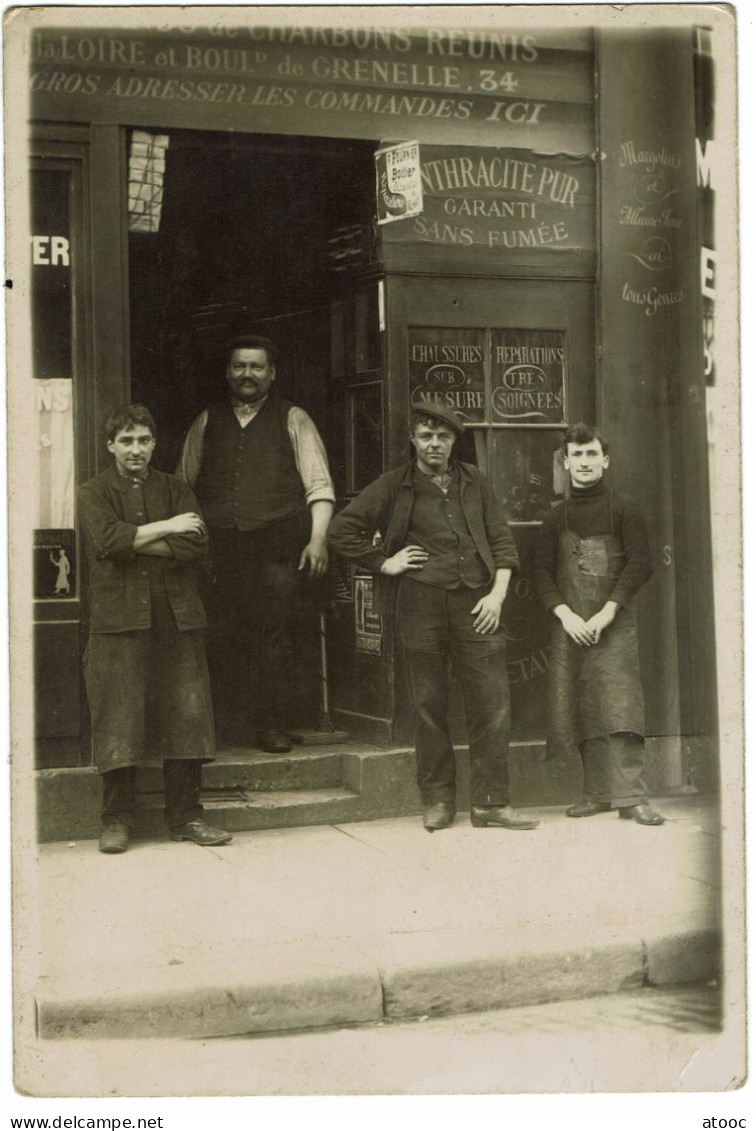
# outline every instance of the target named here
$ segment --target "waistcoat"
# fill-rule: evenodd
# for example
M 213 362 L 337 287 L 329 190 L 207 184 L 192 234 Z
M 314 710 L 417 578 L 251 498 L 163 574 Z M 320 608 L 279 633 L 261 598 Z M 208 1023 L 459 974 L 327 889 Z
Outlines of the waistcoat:
M 290 403 L 270 395 L 259 412 L 244 429 L 237 419 L 231 403 L 227 401 L 210 406 L 203 441 L 202 466 L 195 485 L 195 491 L 208 526 L 253 530 L 275 524 L 296 514 L 305 504 L 304 488 L 296 464 L 287 426 Z
M 407 538 L 409 543 L 418 543 L 431 555 L 421 571 L 407 573 L 406 577 L 410 580 L 447 589 L 455 588 L 462 584 L 470 588 L 482 587 L 489 579 L 489 571 L 477 551 L 469 530 L 461 502 L 459 474 L 455 471 L 446 494 L 416 468 L 414 474 L 414 501 Z

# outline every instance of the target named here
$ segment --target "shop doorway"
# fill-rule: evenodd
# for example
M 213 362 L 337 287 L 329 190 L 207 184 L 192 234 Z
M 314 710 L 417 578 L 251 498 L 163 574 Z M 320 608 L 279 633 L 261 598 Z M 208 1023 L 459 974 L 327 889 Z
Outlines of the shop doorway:
M 224 396 L 225 386 L 217 351 L 224 340 L 245 332 L 267 332 L 279 345 L 278 391 L 310 412 L 324 436 L 337 480 L 341 473 L 343 440 L 329 428 L 329 307 L 344 293 L 343 265 L 369 260 L 367 213 L 374 144 L 361 141 L 171 130 L 163 154 L 164 171 L 158 230 L 139 230 L 139 214 L 130 216 L 129 253 L 132 397 L 149 404 L 161 433 L 155 464 L 170 471 L 175 465 L 186 429 L 197 412 Z M 156 137 L 132 131 L 131 154 L 143 136 Z
M 160 430 L 156 466 L 174 470 L 187 428 L 198 411 L 225 396 L 224 366 L 218 349 L 230 336 L 249 331 L 267 333 L 279 346 L 277 391 L 310 412 L 326 445 L 339 501 L 354 495 L 383 470 L 408 458 L 408 415 L 417 395 L 436 395 L 434 349 L 461 343 L 474 363 L 454 370 L 480 408 L 465 411 L 468 426 L 456 454 L 481 466 L 496 481 L 514 529 L 524 568 L 507 607 L 515 741 L 541 742 L 548 659 L 547 621 L 528 581 L 534 542 L 544 512 L 559 498 L 552 471 L 563 419 L 596 418 L 593 280 L 587 279 L 472 277 L 385 270 L 373 223 L 373 142 L 173 130 L 166 137 L 164 181 L 158 230 L 129 233 L 132 397 L 150 406 Z M 372 579 L 335 562 L 329 591 L 320 594 L 320 608 L 328 608 L 331 697 L 336 722 L 357 737 L 398 745 L 412 741 L 407 706 L 391 625 L 372 614 Z M 555 359 L 537 372 L 554 385 L 552 414 L 512 416 L 501 398 L 509 393 L 503 358 L 523 352 Z M 317 640 L 292 677 L 291 722 L 312 725 L 319 705 Z M 455 737 L 465 740 L 458 709 Z M 520 381 L 537 371 L 517 366 Z
M 346 448 L 343 387 L 333 376 L 331 323 L 339 303 L 348 303 L 355 275 L 372 260 L 369 196 L 372 186 L 374 145 L 369 142 L 191 131 L 133 131 L 130 138 L 129 272 L 132 399 L 146 404 L 155 416 L 159 437 L 154 466 L 174 471 L 188 426 L 201 410 L 226 396 L 222 343 L 246 332 L 268 334 L 279 346 L 276 391 L 310 413 L 326 445 L 338 497 L 346 494 Z M 298 672 L 292 674 L 289 725 L 315 725 L 320 710 L 317 617 L 329 594 L 308 590 L 313 631 Z M 253 705 L 225 724 L 224 735 L 241 740 L 255 728 Z M 163 177 L 152 176 L 142 195 L 145 201 L 154 189 L 151 218 L 138 208 L 140 168 L 150 159 Z M 239 701 L 251 696 L 241 676 Z

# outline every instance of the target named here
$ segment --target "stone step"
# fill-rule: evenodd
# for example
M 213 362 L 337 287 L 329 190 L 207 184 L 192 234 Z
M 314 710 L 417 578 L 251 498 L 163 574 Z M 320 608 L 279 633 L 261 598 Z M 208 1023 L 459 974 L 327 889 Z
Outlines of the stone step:
M 417 787 L 414 750 L 406 748 L 382 749 L 362 741 L 328 746 L 296 747 L 286 755 L 273 755 L 239 745 L 220 750 L 217 762 L 203 767 L 203 801 L 209 806 L 226 805 L 241 816 L 229 816 L 230 828 L 268 828 L 310 824 L 381 819 L 420 813 L 422 805 Z M 40 770 L 36 776 L 38 829 L 41 841 L 96 839 L 100 832 L 101 783 L 99 774 L 92 767 Z M 509 755 L 513 798 L 518 806 L 551 804 L 565 807 L 581 794 L 582 779 L 579 761 L 572 758 L 567 765 L 546 760 L 540 744 L 513 744 Z M 162 770 L 142 768 L 138 775 L 138 788 L 148 809 L 162 808 Z M 652 772 L 658 739 L 648 739 L 651 790 L 654 797 L 691 793 L 693 786 L 662 779 Z M 469 757 L 466 748 L 457 748 L 457 809 L 469 807 Z M 284 794 L 285 804 L 268 795 L 273 811 L 263 814 L 266 795 Z M 152 815 L 150 826 L 159 836 L 162 832 L 162 816 Z M 294 802 L 295 793 L 316 794 L 315 803 L 309 795 Z M 151 793 L 155 804 L 147 804 Z
M 299 747 L 282 756 L 242 747 L 227 747 L 218 752 L 218 761 L 203 767 L 202 803 L 211 811 L 219 806 L 228 810 L 229 829 L 269 828 L 372 819 L 376 817 L 398 816 L 419 810 L 413 753 L 406 750 L 381 750 L 367 743 L 349 742 L 329 746 Z M 96 839 L 100 834 L 101 777 L 93 767 L 46 769 L 36 775 L 38 828 L 41 841 Z M 161 767 L 140 767 L 137 777 L 138 806 L 143 811 L 136 826 L 139 834 L 163 835 L 163 783 Z M 227 819 L 222 811 L 217 822 Z
M 360 797 L 356 792 L 340 787 L 322 789 L 283 791 L 270 790 L 244 792 L 240 790 L 203 790 L 202 799 L 207 821 L 232 831 L 247 831 L 344 822 L 359 819 L 360 811 Z M 159 835 L 164 832 L 163 805 L 162 793 L 142 795 L 136 829 L 137 835 Z
M 277 755 L 239 746 L 222 748 L 218 753 L 216 761 L 205 766 L 203 770 L 203 787 L 206 791 L 236 789 L 242 792 L 308 790 L 342 785 L 344 780 L 342 755 L 349 746 L 318 747 L 311 750 L 306 748 L 294 748 L 290 753 Z M 138 789 L 141 794 L 162 791 L 162 770 L 157 768 L 141 768 L 138 777 Z

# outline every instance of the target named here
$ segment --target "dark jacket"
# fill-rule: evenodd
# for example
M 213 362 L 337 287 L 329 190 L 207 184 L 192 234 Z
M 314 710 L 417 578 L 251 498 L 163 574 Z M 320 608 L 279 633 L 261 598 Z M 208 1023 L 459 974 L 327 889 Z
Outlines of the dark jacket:
M 133 545 L 138 526 L 170 518 L 181 513 L 200 511 L 194 494 L 182 479 L 151 468 L 139 494 L 144 500 L 144 515 L 137 519 L 129 493 L 133 491 L 133 481 L 121 475 L 112 467 L 80 486 L 78 494 L 79 513 L 90 570 L 90 631 L 94 633 L 119 632 L 151 628 L 150 563 L 147 555 L 135 553 Z M 151 559 L 162 563 L 165 589 L 179 629 L 187 630 L 205 627 L 205 613 L 197 591 L 193 564 L 205 558 L 208 552 L 207 535 L 183 534 L 165 538 L 173 553 L 173 558 Z
M 336 552 L 379 576 L 377 595 L 382 611 L 388 612 L 397 578 L 379 574 L 386 559 L 405 547 L 415 495 L 413 484 L 415 461 L 411 460 L 407 465 L 385 473 L 367 487 L 333 519 L 328 532 L 329 543 Z M 489 579 L 492 583 L 498 568 L 519 569 L 519 559 L 515 543 L 502 509 L 488 482 L 475 466 L 453 460 L 451 466 L 459 472 L 461 505 L 477 551 L 489 571 Z M 376 545 L 375 533 L 382 535 Z

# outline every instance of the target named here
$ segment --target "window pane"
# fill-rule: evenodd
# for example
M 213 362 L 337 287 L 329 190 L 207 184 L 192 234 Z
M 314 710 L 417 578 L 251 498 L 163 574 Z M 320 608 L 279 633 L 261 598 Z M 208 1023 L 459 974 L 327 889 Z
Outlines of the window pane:
M 33 341 L 34 377 L 38 379 L 70 379 L 72 371 L 71 334 L 72 312 L 70 277 L 69 212 L 69 173 L 65 170 L 48 170 L 34 169 L 31 174 L 32 329 Z
M 31 175 L 32 334 L 34 391 L 37 426 L 37 494 L 34 543 L 34 596 L 40 599 L 75 597 L 75 566 L 74 500 L 75 496 L 72 358 L 72 302 L 68 171 L 59 169 L 33 169 Z
M 499 424 L 526 424 L 530 425 L 563 424 L 565 420 L 565 371 L 566 355 L 563 331 L 497 329 L 492 331 L 492 363 L 491 394 L 492 422 Z
M 491 431 L 489 437 L 488 472 L 510 522 L 542 521 L 556 503 L 563 497 L 565 480 L 560 446 L 561 432 L 548 430 L 505 429 Z
M 410 383 L 411 408 L 421 408 L 423 404 L 440 404 L 456 411 L 469 423 L 481 423 L 484 418 L 484 373 L 485 335 L 483 330 L 466 328 L 410 327 L 408 343 L 409 351 L 408 364 Z
M 382 389 L 379 381 L 351 388 L 347 391 L 350 423 L 350 448 L 349 491 L 358 492 L 380 475 L 383 469 L 382 452 L 383 417 L 382 410 Z

